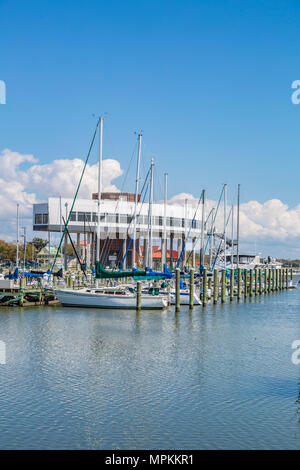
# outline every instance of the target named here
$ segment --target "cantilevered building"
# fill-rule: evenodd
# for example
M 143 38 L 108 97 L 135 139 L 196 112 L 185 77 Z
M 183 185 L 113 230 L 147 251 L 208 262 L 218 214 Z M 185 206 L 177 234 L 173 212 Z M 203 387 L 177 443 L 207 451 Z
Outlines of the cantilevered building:
M 120 265 L 126 254 L 126 258 L 123 267 L 132 266 L 133 262 L 132 255 L 133 251 L 131 239 L 133 231 L 134 201 L 134 194 L 113 192 L 115 193 L 103 193 L 101 198 L 100 247 L 101 262 L 105 265 Z M 194 220 L 195 211 L 194 207 L 175 205 L 164 205 L 164 203 L 152 203 L 152 239 L 160 243 L 162 255 L 160 260 L 162 265 L 166 260 L 166 250 L 168 246 L 170 261 L 174 260 L 173 251 L 177 250 L 179 255 L 187 235 L 190 241 L 194 241 L 200 237 L 201 231 L 201 211 L 199 210 Z M 76 245 L 80 246 L 81 240 L 85 240 L 87 266 L 95 262 L 96 251 L 97 221 L 97 194 L 93 194 L 93 199 L 77 199 L 73 209 L 68 227 L 69 232 L 77 236 Z M 72 199 L 53 197 L 49 197 L 47 203 L 33 204 L 33 231 L 46 231 L 52 233 L 60 233 L 64 227 L 63 218 L 68 217 L 72 204 Z M 152 258 L 151 249 L 149 250 L 150 230 L 149 203 L 142 203 L 138 197 L 136 228 L 136 266 L 140 265 L 143 259 L 144 266 Z M 193 266 L 195 263 L 195 253 L 193 253 L 192 260 Z M 164 240 L 168 243 L 166 247 Z M 185 253 L 182 258 L 184 262 Z

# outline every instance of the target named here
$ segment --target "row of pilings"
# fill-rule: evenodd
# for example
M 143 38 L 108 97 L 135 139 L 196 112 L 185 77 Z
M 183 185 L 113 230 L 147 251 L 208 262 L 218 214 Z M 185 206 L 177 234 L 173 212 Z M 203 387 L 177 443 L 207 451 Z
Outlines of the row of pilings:
M 243 297 L 244 301 L 252 298 L 289 289 L 289 284 L 292 279 L 292 269 L 284 268 L 271 269 L 267 268 L 263 269 L 259 268 L 247 270 L 240 268 L 236 270 L 232 269 L 228 270 L 219 270 L 215 269 L 209 273 L 205 267 L 201 276 L 200 289 L 200 296 L 203 308 L 210 301 L 215 305 L 220 302 L 224 304 L 228 298 L 231 303 L 236 299 L 238 303 Z M 176 296 L 175 307 L 176 311 L 180 311 L 180 270 L 176 268 L 175 285 L 175 298 Z M 191 269 L 189 283 L 189 306 L 192 310 L 194 306 L 194 294 L 195 290 L 194 273 L 194 269 Z

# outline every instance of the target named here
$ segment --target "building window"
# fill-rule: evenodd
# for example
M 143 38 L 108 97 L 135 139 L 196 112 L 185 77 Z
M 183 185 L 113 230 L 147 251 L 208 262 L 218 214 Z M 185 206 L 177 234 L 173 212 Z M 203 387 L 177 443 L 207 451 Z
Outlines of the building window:
M 115 214 L 107 214 L 107 222 L 116 223 L 117 221 L 117 215 Z
M 48 224 L 48 214 L 43 214 L 43 224 Z
M 76 212 L 72 212 L 70 217 L 70 221 L 76 221 Z
M 42 224 L 43 222 L 43 215 L 41 214 L 35 214 L 35 224 Z
M 94 222 L 98 222 L 98 215 L 97 213 L 93 213 L 92 216 L 92 221 Z M 101 215 L 100 216 L 100 222 L 103 222 L 105 219 L 105 215 L 103 214 Z
M 120 219 L 120 223 L 125 224 L 127 223 L 127 216 L 122 214 L 120 214 L 119 219 Z
M 158 220 L 159 218 L 158 225 L 162 226 L 163 224 L 163 218 L 164 217 L 160 216 L 159 215 Z

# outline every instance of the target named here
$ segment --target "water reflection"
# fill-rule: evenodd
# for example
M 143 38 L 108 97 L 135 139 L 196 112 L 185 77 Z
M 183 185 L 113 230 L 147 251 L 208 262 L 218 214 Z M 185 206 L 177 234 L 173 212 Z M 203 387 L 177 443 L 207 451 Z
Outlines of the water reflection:
M 0 448 L 7 448 L 208 448 L 299 448 L 300 399 L 298 369 L 290 362 L 290 344 L 298 331 L 300 291 L 289 292 L 287 303 L 283 295 L 269 296 L 247 303 L 219 305 L 208 304 L 205 309 L 199 306 L 191 310 L 186 306 L 178 312 L 172 307 L 164 311 L 111 311 L 53 308 L 41 308 L 3 311 L 0 316 L 0 332 L 8 346 L 8 365 L 0 369 Z

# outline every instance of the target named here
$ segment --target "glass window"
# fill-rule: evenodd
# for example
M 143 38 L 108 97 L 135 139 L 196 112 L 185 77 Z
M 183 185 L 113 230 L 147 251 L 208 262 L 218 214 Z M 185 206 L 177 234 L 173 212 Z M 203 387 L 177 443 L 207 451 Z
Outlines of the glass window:
M 40 224 L 44 223 L 41 221 L 43 220 L 42 218 L 42 214 L 35 214 L 35 224 Z
M 43 214 L 43 224 L 48 224 L 48 214 Z
M 163 218 L 164 217 L 160 216 L 159 215 L 158 220 L 159 218 L 158 225 L 162 226 L 163 224 Z
M 120 214 L 120 223 L 124 224 L 125 223 L 126 225 L 127 221 L 127 216 L 122 214 Z
M 70 217 L 70 221 L 76 221 L 76 212 L 72 212 Z
M 92 221 L 94 222 L 98 222 L 98 214 L 96 213 L 92 213 Z M 105 216 L 106 215 L 102 214 L 100 216 L 100 222 L 103 222 L 105 220 Z
M 107 214 L 107 222 L 116 223 L 117 221 L 117 219 L 116 214 Z

